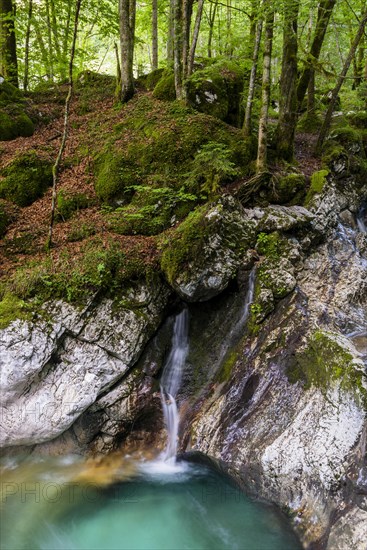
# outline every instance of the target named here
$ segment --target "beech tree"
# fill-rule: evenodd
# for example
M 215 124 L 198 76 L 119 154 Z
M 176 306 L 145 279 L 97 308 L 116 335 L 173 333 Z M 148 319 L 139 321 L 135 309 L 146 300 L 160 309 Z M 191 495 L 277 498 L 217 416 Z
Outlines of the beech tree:
M 11 83 L 18 88 L 18 66 L 15 29 L 15 6 L 12 0 L 0 0 L 0 73 Z
M 276 145 L 278 157 L 289 161 L 293 160 L 294 137 L 297 120 L 297 55 L 298 41 L 297 36 L 298 16 L 300 0 L 286 0 L 284 6 L 283 47 L 282 67 L 281 71 L 280 84 L 279 117 L 276 135 Z
M 135 32 L 136 10 L 136 0 L 119 0 L 119 12 L 120 34 L 121 60 L 121 76 L 120 99 L 123 103 L 126 102 L 134 96 L 134 81 L 133 68 L 134 52 Z

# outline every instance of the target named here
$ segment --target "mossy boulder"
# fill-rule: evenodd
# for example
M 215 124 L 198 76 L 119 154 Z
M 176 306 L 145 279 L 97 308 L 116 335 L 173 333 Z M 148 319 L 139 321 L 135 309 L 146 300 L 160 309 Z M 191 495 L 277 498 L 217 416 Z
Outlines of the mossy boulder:
M 21 91 L 10 83 L 8 82 L 0 75 L 0 107 L 4 107 L 10 103 L 20 103 L 23 99 L 23 95 Z
M 52 163 L 42 158 L 34 151 L 28 151 L 28 152 L 17 156 L 11 163 L 2 170 L 0 182 L 0 197 L 8 200 L 22 207 L 32 204 L 37 198 L 41 197 L 48 187 L 52 185 Z
M 251 219 L 247 219 L 240 204 L 233 197 L 225 196 L 214 203 L 201 206 L 191 213 L 174 232 L 166 236 L 162 242 L 162 249 L 161 268 L 168 281 L 182 298 L 189 301 L 202 301 L 207 300 L 220 293 L 235 276 L 244 256 L 246 250 L 255 239 L 255 229 L 256 223 Z
M 153 96 L 158 99 L 168 101 L 174 101 L 176 98 L 175 81 L 173 72 L 169 71 L 164 71 L 161 77 L 156 84 L 153 91 Z
M 311 133 L 315 133 L 319 131 L 322 125 L 323 119 L 320 113 L 315 112 L 309 113 L 305 112 L 299 119 L 297 126 L 297 130 L 300 132 Z
M 330 171 L 326 169 L 322 169 L 313 173 L 311 177 L 310 186 L 307 193 L 305 200 L 306 207 L 311 201 L 313 197 L 317 194 L 321 194 L 327 181 L 327 177 Z
M 367 407 L 367 382 L 362 361 L 356 359 L 352 352 L 349 342 L 342 340 L 340 336 L 329 333 L 318 329 L 309 339 L 304 349 L 300 351 L 295 355 L 294 360 L 289 366 L 287 370 L 287 375 L 291 383 L 301 382 L 306 389 L 315 386 L 326 392 L 333 383 L 339 383 L 343 389 L 352 393 Z
M 6 109 L 0 109 L 0 141 L 7 141 L 15 139 L 20 136 L 23 137 L 30 137 L 34 132 L 34 125 L 32 121 L 27 114 L 19 110 L 17 110 L 15 114 L 14 111 L 11 115 Z
M 210 116 L 198 113 L 176 101 L 172 102 L 162 102 L 146 95 L 133 98 L 124 109 L 122 122 L 115 126 L 114 132 L 105 148 L 96 155 L 95 168 L 96 175 L 95 186 L 96 192 L 100 199 L 113 205 L 129 203 L 134 193 L 134 186 L 143 185 L 155 188 L 167 187 L 178 190 L 184 187 L 184 191 L 198 195 L 202 192 L 200 181 L 194 182 L 190 178 L 196 156 L 201 148 L 210 141 L 224 145 L 229 152 L 229 158 L 240 176 L 248 172 L 253 152 L 247 141 L 243 137 L 241 131 L 230 127 Z
M 57 196 L 56 219 L 60 221 L 64 221 L 70 219 L 74 213 L 82 209 L 87 208 L 92 205 L 93 201 L 89 197 L 83 193 L 67 193 L 61 190 Z
M 358 111 L 360 112 L 353 113 L 348 115 L 348 119 L 351 125 L 356 128 L 358 129 L 362 129 L 367 130 L 367 111 Z
M 291 173 L 287 174 L 273 176 L 269 187 L 270 187 L 268 198 L 269 202 L 280 204 L 294 204 L 301 203 L 305 193 L 306 181 L 304 175 L 299 173 Z
M 165 69 L 160 68 L 152 71 L 144 77 L 144 84 L 145 88 L 149 91 L 153 91 L 154 89 L 165 73 Z
M 32 121 L 24 111 L 24 100 L 22 92 L 0 76 L 0 141 L 8 141 L 20 137 L 30 137 L 34 132 L 34 126 Z
M 189 104 L 197 110 L 204 113 L 209 114 L 235 126 L 240 126 L 240 113 L 241 95 L 243 91 L 244 71 L 242 67 L 233 61 L 224 60 L 220 59 L 203 68 L 196 71 L 186 81 L 187 97 Z

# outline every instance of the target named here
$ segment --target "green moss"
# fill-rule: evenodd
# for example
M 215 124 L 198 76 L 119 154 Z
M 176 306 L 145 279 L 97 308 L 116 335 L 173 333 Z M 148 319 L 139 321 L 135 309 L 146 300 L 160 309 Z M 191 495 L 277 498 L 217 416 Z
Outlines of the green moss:
M 367 130 L 367 111 L 358 111 L 360 112 L 353 113 L 348 115 L 348 119 L 353 127 L 357 128 L 358 129 L 363 129 Z
M 5 80 L 0 84 L 0 107 L 6 105 L 10 103 L 18 103 L 22 101 L 23 95 L 21 91 L 10 83 Z
M 17 137 L 12 119 L 7 113 L 1 110 L 0 111 L 0 141 L 8 141 L 13 139 Z
M 187 79 L 186 85 L 188 101 L 193 107 L 201 112 L 211 115 L 234 125 L 239 125 L 239 115 L 241 96 L 243 89 L 244 69 L 235 62 L 224 59 L 218 59 L 203 68 L 196 71 Z
M 216 380 L 220 383 L 227 382 L 231 377 L 232 372 L 237 360 L 238 356 L 238 349 L 231 351 L 227 356 L 224 361 L 217 375 Z
M 297 130 L 300 132 L 311 133 L 315 133 L 319 131 L 322 125 L 323 119 L 321 115 L 317 112 L 309 113 L 305 112 L 300 118 L 297 125 Z
M 69 219 L 75 212 L 89 207 L 92 203 L 91 199 L 84 194 L 80 193 L 72 194 L 68 194 L 61 190 L 57 198 L 57 202 L 56 219 L 65 221 Z
M 161 269 L 165 274 L 168 281 L 172 283 L 178 275 L 184 271 L 187 264 L 191 259 L 199 260 L 203 243 L 210 231 L 208 221 L 205 216 L 208 210 L 208 205 L 205 205 L 190 213 L 187 217 L 169 238 L 163 242 L 163 248 L 161 260 Z
M 278 177 L 273 177 L 270 184 L 271 192 L 269 198 L 271 202 L 276 202 L 279 204 L 284 204 L 292 202 L 297 196 L 300 200 L 304 192 L 305 188 L 305 179 L 304 174 L 294 173 L 293 173 Z
M 111 151 L 109 147 L 107 150 L 103 152 L 96 158 L 95 165 L 96 180 L 95 181 L 95 190 L 98 198 L 105 202 L 113 202 L 114 199 L 119 199 L 123 202 L 127 202 L 131 197 L 131 186 L 138 182 L 138 177 L 133 165 L 126 160 L 125 155 L 116 151 Z
M 45 192 L 48 186 L 52 185 L 52 163 L 40 158 L 35 151 L 28 151 L 28 152 L 17 156 L 7 167 L 2 170 L 1 174 L 3 178 L 0 182 L 0 197 L 13 202 L 19 206 L 27 206 L 31 204 Z
M 228 161 L 233 163 L 241 175 L 247 173 L 253 152 L 250 142 L 243 139 L 241 132 L 209 116 L 198 113 L 176 101 L 170 103 L 158 101 L 146 95 L 134 98 L 123 110 L 124 114 L 123 122 L 116 125 L 114 132 L 104 150 L 97 155 L 95 164 L 96 178 L 95 186 L 97 194 L 103 201 L 128 203 L 132 197 L 128 189 L 137 184 L 155 187 L 170 187 L 178 190 L 185 186 L 193 169 L 196 155 L 209 140 L 229 150 Z M 201 185 L 198 181 L 196 186 L 190 187 L 190 192 L 199 195 Z
M 116 241 L 103 242 L 96 238 L 83 244 L 77 255 L 64 251 L 54 260 L 50 255 L 42 261 L 32 262 L 17 270 L 12 278 L 7 284 L 8 289 L 19 298 L 24 300 L 34 298 L 41 303 L 50 299 L 61 299 L 74 303 L 84 303 L 91 295 L 100 290 L 113 294 L 123 288 L 127 281 L 143 279 L 149 277 L 152 268 L 138 248 L 124 251 Z
M 106 214 L 110 227 L 115 232 L 121 234 L 133 235 L 137 234 L 148 235 L 156 235 L 182 219 L 189 213 L 198 202 L 198 198 L 194 195 L 189 193 L 185 193 L 183 189 L 177 190 L 166 187 L 134 186 L 135 194 L 131 203 L 127 206 L 119 208 L 112 212 Z
M 342 346 L 332 334 L 321 331 L 317 331 L 312 336 L 308 342 L 305 349 L 297 353 L 292 364 L 288 367 L 287 372 L 288 379 L 291 383 L 302 382 L 306 389 L 315 386 L 325 391 L 336 381 L 340 382 L 341 387 L 357 395 L 367 406 L 367 392 L 363 385 L 363 380 L 365 377 L 362 367 L 354 362 L 353 357 L 349 352 L 345 350 Z
M 262 255 L 273 261 L 278 261 L 284 251 L 284 248 L 286 244 L 286 240 L 280 236 L 279 232 L 273 232 L 269 234 L 262 232 L 258 234 L 256 245 L 256 250 Z
M 30 316 L 29 309 L 24 301 L 20 299 L 12 293 L 5 293 L 2 298 L 0 302 L 0 329 L 4 329 L 13 321 L 17 319 L 27 320 Z
M 153 91 L 156 86 L 163 76 L 165 72 L 165 70 L 160 68 L 161 69 L 156 69 L 151 72 L 145 76 L 145 80 L 144 82 L 145 86 L 148 91 Z
M 3 237 L 9 224 L 10 224 L 10 220 L 5 209 L 1 203 L 0 204 L 0 238 Z
M 314 195 L 322 193 L 324 187 L 327 182 L 327 177 L 329 173 L 329 170 L 324 169 L 318 171 L 314 173 L 311 177 L 310 187 L 307 193 L 305 201 L 306 207 L 310 202 L 314 196 Z
M 168 101 L 174 101 L 176 98 L 174 74 L 170 72 L 165 71 L 161 78 L 156 85 L 153 91 L 153 95 L 156 99 Z
M 361 140 L 361 136 L 359 131 L 354 128 L 350 126 L 344 126 L 342 127 L 338 127 L 333 129 L 330 134 L 330 138 L 345 147 L 355 144 L 359 144 Z

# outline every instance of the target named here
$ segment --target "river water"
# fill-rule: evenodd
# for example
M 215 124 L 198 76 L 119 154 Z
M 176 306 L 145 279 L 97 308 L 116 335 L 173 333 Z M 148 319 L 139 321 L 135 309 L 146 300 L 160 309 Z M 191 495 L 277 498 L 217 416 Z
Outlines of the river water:
M 113 482 L 102 474 L 106 469 L 101 464 L 92 466 L 73 459 L 30 461 L 6 469 L 2 479 L 2 515 L 1 550 L 44 550 L 175 549 L 297 550 L 301 548 L 285 519 L 272 507 L 249 499 L 241 491 L 215 472 L 204 467 L 183 462 L 179 471 L 153 473 L 149 472 L 149 464 L 129 462 L 121 458 L 121 465 L 116 470 L 116 457 L 113 467 L 117 477 Z

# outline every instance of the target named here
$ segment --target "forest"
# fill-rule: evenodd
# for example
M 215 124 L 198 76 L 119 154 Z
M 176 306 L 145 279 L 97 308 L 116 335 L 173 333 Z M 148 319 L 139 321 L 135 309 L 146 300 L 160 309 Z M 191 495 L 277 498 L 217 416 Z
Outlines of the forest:
M 367 0 L 89 0 L 0 0 L 0 391 L 0 462 L 3 526 L 0 541 L 3 550 L 134 548 L 277 550 L 365 550 L 367 537 L 367 463 L 366 440 L 367 374 Z

